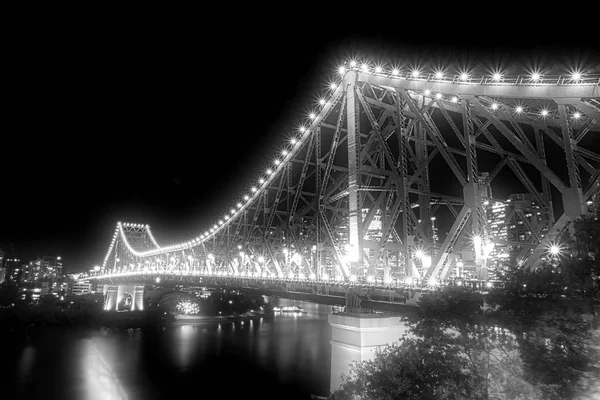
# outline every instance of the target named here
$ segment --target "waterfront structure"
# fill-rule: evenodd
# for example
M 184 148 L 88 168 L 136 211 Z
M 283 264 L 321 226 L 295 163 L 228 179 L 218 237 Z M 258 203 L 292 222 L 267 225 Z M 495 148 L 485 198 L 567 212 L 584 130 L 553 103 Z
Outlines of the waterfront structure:
M 269 279 L 419 286 L 434 286 L 465 273 L 481 281 L 489 280 L 489 268 L 506 249 L 501 246 L 518 246 L 513 260 L 527 268 L 535 268 L 573 220 L 588 213 L 588 204 L 598 192 L 600 156 L 589 147 L 600 130 L 600 77 L 576 72 L 560 75 L 507 76 L 500 73 L 492 75 L 462 72 L 407 71 L 351 61 L 342 65 L 313 112 L 298 124 L 298 129 L 252 184 L 203 231 L 179 243 L 159 244 L 146 224 L 118 222 L 100 270 L 91 274 L 106 277 L 154 273 L 242 277 L 259 280 Z M 501 170 L 508 168 L 535 205 L 494 198 L 491 191 Z M 429 173 L 434 159 L 445 167 L 450 184 L 435 188 Z M 551 141 L 562 157 L 546 158 L 546 142 Z M 437 233 L 444 210 L 451 220 L 443 235 Z M 521 238 L 520 227 L 511 228 L 511 218 L 517 218 L 531 235 Z M 479 173 L 483 159 L 494 164 L 485 175 Z M 381 233 L 370 230 L 373 221 L 381 222 Z M 563 209 L 556 207 L 552 200 L 558 191 Z M 498 221 L 504 213 L 505 225 Z

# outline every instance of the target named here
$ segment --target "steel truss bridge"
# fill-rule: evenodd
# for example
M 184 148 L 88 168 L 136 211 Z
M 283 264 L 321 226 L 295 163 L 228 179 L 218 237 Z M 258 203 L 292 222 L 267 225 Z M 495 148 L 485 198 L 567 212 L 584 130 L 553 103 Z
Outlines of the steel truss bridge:
M 318 106 L 253 185 L 203 232 L 186 242 L 165 245 L 156 241 L 148 224 L 118 223 L 100 270 L 89 274 L 101 278 L 155 274 L 246 278 L 260 280 L 331 282 L 360 282 L 376 285 L 433 285 L 443 283 L 457 276 L 457 266 L 472 263 L 480 279 L 485 279 L 490 244 L 511 246 L 515 261 L 528 268 L 536 268 L 572 221 L 588 212 L 588 206 L 599 192 L 600 158 L 600 76 L 580 75 L 511 77 L 428 74 L 418 71 L 407 72 L 350 62 L 343 64 Z M 489 188 L 496 186 L 498 173 L 507 169 L 533 201 L 504 215 L 505 226 L 523 225 L 529 234 L 525 241 L 495 236 L 484 205 L 490 203 L 508 205 L 507 198 L 494 198 Z M 451 222 L 446 236 L 436 238 L 435 215 L 445 215 Z M 449 184 L 437 190 L 432 182 L 440 173 Z

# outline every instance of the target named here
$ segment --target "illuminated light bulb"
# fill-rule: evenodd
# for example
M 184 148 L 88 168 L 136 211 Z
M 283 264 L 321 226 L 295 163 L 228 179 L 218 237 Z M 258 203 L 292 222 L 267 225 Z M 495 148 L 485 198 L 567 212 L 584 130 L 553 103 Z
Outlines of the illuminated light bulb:
M 436 286 L 437 284 L 436 279 L 432 278 L 429 278 L 428 281 L 428 285 L 431 286 Z
M 259 181 L 260 184 L 264 184 L 265 182 L 266 181 L 262 178 L 260 178 Z
M 581 73 L 577 72 L 576 72 L 572 74 L 572 80 L 577 81 L 581 80 L 582 76 Z
M 368 283 L 369 281 L 370 283 L 374 281 L 374 277 L 370 275 L 369 276 L 368 275 L 366 279 Z
M 310 119 L 315 119 L 316 117 L 315 113 L 310 113 L 309 116 Z
M 393 69 L 391 73 L 393 73 L 391 74 L 395 76 L 399 75 L 399 70 L 397 69 Z
M 523 108 L 522 106 L 518 106 L 515 108 L 515 112 L 518 114 L 522 113 L 523 112 Z
M 283 150 L 282 153 L 283 156 L 285 156 L 289 153 L 288 152 L 287 150 Z
M 392 278 L 389 276 L 388 276 L 384 278 L 384 282 L 385 284 L 389 284 L 392 283 Z
M 257 190 L 257 188 L 255 187 L 251 187 L 251 189 L 249 189 L 253 192 L 256 192 Z
M 215 224 L 213 227 L 215 229 L 219 228 L 217 227 L 219 226 Z
M 224 224 L 223 223 L 223 220 L 219 220 L 218 223 L 220 225 Z
M 247 201 L 249 200 L 249 196 L 248 195 L 244 195 L 243 199 Z
M 492 282 L 488 282 L 490 281 L 486 282 L 486 287 L 491 288 L 493 286 Z
M 425 95 L 428 96 L 430 95 L 430 90 L 428 89 L 427 88 L 424 92 Z
M 419 77 L 420 73 L 418 70 L 414 70 L 411 72 L 411 76 L 414 78 L 415 78 Z
M 210 235 L 209 234 L 209 232 L 207 231 L 203 234 L 206 236 Z
M 548 116 L 549 113 L 548 110 L 544 109 L 541 110 L 541 115 L 544 117 Z
M 210 228 L 210 231 L 211 233 L 215 231 L 214 230 L 213 228 Z
M 236 207 L 237 206 L 239 208 L 243 207 L 242 206 L 242 203 L 237 203 Z
M 264 261 L 264 257 L 263 256 L 259 256 L 258 258 L 258 262 L 261 263 L 265 262 Z
M 455 96 L 454 95 L 451 99 L 451 100 L 453 103 L 457 103 L 458 102 L 458 98 Z
M 375 71 L 376 73 L 380 73 L 382 72 L 382 68 L 380 66 L 376 66 Z
M 541 77 L 539 73 L 533 73 L 531 76 L 531 80 L 536 81 L 538 81 Z
M 573 118 L 575 119 L 579 119 L 581 116 L 582 115 L 578 112 L 576 112 L 573 114 Z
M 464 81 L 468 80 L 469 79 L 469 75 L 466 73 L 461 73 L 460 75 L 460 79 Z
M 443 77 L 443 73 L 441 71 L 437 71 L 435 74 L 435 78 L 438 79 L 442 79 Z
M 269 176 L 271 174 L 274 172 L 270 169 L 267 169 L 266 172 Z
M 492 77 L 494 79 L 492 80 L 498 81 L 502 79 L 502 77 L 500 73 L 494 73 Z
M 421 250 L 417 250 L 415 253 L 415 257 L 419 259 L 423 258 L 424 254 L 425 253 Z
M 356 60 L 355 62 L 354 60 L 350 62 L 350 66 L 353 67 L 357 66 L 356 65 Z
M 498 104 L 496 103 L 492 103 L 491 107 L 493 110 L 497 110 L 498 108 Z
M 369 68 L 368 64 L 363 63 L 361 67 L 362 70 L 366 72 L 368 72 Z
M 316 275 L 314 273 L 310 273 L 309 275 L 309 279 L 311 280 L 315 280 L 316 279 Z
M 351 282 L 356 282 L 357 278 L 357 276 L 353 274 L 354 275 L 351 275 L 349 279 L 350 279 Z
M 437 98 L 435 99 L 441 99 L 442 98 L 442 94 L 441 93 L 437 93 L 435 97 Z
M 229 215 L 225 215 L 224 218 L 226 220 L 230 219 L 229 218 Z
M 335 90 L 337 87 L 338 86 L 334 83 L 332 83 L 331 82 L 330 87 L 331 90 Z
M 549 249 L 549 252 L 553 255 L 555 256 L 560 254 L 561 250 L 559 246 L 557 245 L 551 245 Z
M 329 280 L 329 275 L 327 274 L 323 274 L 321 278 L 323 279 L 321 280 Z
M 405 280 L 405 284 L 407 285 L 411 285 L 413 283 L 413 279 L 411 277 L 407 277 Z
M 277 165 L 279 165 L 281 161 L 277 159 L 273 162 Z
M 291 144 L 294 145 L 298 142 L 297 141 L 294 137 L 292 140 L 291 138 Z
M 320 105 L 324 105 L 326 101 L 324 99 L 320 99 L 319 102 Z
M 342 75 L 346 72 L 346 68 L 342 66 L 341 65 L 338 69 L 338 73 L 341 75 Z
M 301 126 L 299 129 L 300 132 L 303 133 L 307 130 L 306 129 L 304 126 Z

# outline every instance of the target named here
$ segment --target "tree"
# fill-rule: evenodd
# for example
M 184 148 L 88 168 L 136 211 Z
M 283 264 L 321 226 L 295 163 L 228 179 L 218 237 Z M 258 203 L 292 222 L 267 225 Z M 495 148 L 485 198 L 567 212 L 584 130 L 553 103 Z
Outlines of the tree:
M 480 398 L 480 385 L 477 381 L 482 378 L 471 368 L 471 363 L 458 349 L 450 335 L 444 335 L 436 340 L 407 338 L 377 351 L 373 359 L 353 366 L 351 375 L 344 376 L 341 389 L 332 394 L 330 400 L 371 399 L 385 400 L 400 399 L 440 399 L 444 400 Z

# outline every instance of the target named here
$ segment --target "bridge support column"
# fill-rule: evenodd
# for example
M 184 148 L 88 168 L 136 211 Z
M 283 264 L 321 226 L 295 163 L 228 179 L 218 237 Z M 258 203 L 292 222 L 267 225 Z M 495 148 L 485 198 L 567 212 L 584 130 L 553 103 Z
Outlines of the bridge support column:
M 139 286 L 135 286 L 133 299 L 131 312 L 132 311 L 143 311 L 144 309 L 143 301 L 144 287 L 143 285 L 137 285 Z
M 105 290 L 106 298 L 104 306 L 105 311 L 115 311 L 117 308 L 117 302 L 118 286 L 111 286 L 105 285 Z
M 331 350 L 331 362 L 330 391 L 333 392 L 339 388 L 342 382 L 341 377 L 342 372 L 348 374 L 350 370 L 350 364 L 356 361 L 365 361 L 374 358 L 374 350 L 381 346 L 393 343 L 402 337 L 407 331 L 406 325 L 402 323 L 399 315 L 395 316 L 372 314 L 336 313 L 329 315 L 329 323 L 332 329 Z

